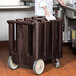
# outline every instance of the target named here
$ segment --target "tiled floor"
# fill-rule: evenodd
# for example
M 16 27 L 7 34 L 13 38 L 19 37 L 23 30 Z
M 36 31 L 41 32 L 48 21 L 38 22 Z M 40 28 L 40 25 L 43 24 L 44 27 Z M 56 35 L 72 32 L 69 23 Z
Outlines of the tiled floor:
M 0 76 L 76 76 L 76 56 L 74 55 L 73 54 L 68 46 L 64 46 L 63 49 L 63 57 L 61 60 L 60 58 L 61 66 L 62 67 L 58 68 L 54 67 L 51 63 L 47 64 L 46 65 L 45 69 L 43 73 L 44 74 L 38 75 L 34 74 L 32 69 L 24 68 L 19 68 L 15 70 L 12 70 L 8 68 L 8 57 L 9 57 L 8 53 L 8 49 L 6 48 L 0 48 Z

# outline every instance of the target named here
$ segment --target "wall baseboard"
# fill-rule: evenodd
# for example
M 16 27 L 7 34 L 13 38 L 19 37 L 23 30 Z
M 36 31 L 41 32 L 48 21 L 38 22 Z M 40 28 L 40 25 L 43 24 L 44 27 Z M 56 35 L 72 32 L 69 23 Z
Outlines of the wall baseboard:
M 8 48 L 9 46 L 8 45 L 8 41 L 0 41 L 0 48 Z

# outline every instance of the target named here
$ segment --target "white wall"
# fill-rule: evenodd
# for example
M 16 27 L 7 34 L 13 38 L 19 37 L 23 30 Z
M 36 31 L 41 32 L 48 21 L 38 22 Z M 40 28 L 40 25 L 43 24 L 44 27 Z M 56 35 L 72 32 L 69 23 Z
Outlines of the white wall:
M 14 20 L 20 18 L 29 17 L 34 16 L 34 11 L 29 11 L 25 10 L 27 11 L 21 10 L 17 10 L 19 11 L 15 10 L 16 11 L 11 10 L 12 11 L 0 11 L 0 41 L 7 41 L 9 36 L 9 29 L 8 25 L 7 20 Z
M 8 27 L 7 20 L 10 20 L 20 18 L 29 17 L 34 15 L 34 11 L 20 10 L 5 10 L 1 11 L 0 9 L 0 41 L 4 41 L 8 40 L 9 35 L 9 31 Z M 0 6 L 11 5 L 21 5 L 22 3 L 21 4 L 20 0 L 0 0 Z

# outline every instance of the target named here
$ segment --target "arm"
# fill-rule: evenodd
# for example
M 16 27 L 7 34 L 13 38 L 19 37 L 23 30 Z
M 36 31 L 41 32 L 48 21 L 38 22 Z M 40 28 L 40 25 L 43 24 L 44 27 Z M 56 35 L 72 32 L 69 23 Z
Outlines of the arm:
M 45 16 L 47 16 L 48 15 L 49 17 L 49 11 L 48 13 L 46 2 L 46 0 L 41 0 L 40 5 L 39 6 L 43 8 L 45 12 Z
M 66 6 L 66 5 L 63 0 L 57 0 L 61 5 Z
M 46 6 L 43 7 L 43 8 L 45 12 L 45 16 L 49 16 L 49 13 Z

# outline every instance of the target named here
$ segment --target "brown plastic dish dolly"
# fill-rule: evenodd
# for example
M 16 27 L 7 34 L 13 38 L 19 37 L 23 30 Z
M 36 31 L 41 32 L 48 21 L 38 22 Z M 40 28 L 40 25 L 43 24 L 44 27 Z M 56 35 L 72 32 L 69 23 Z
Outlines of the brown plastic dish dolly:
M 41 16 L 40 17 L 38 16 L 36 17 L 36 16 L 32 17 L 33 20 L 36 20 L 43 23 L 44 26 L 44 46 L 46 50 L 48 49 L 48 52 L 50 49 L 48 49 L 49 47 L 46 46 L 48 46 L 51 45 L 52 47 L 51 48 L 52 48 L 52 50 L 54 52 L 54 50 L 57 51 L 57 58 L 55 57 L 56 60 L 56 63 L 55 63 L 55 60 L 54 61 L 52 60 L 53 63 L 54 63 L 55 66 L 58 68 L 60 67 L 60 62 L 59 62 L 59 59 L 57 59 L 62 57 L 62 21 L 64 20 L 60 18 L 56 20 L 48 22 L 45 17 L 42 16 L 42 17 Z M 26 17 L 25 20 L 29 20 Z M 52 42 L 50 42 L 50 39 L 52 39 Z M 50 52 L 46 53 L 47 55 L 50 55 L 48 54 Z M 51 34 L 49 32 L 50 32 L 50 30 L 51 30 Z M 49 36 L 51 36 L 49 40 Z M 55 43 L 55 47 L 54 47 L 54 43 Z M 56 54 L 54 53 L 56 57 Z M 53 48 L 55 48 L 55 49 L 53 49 Z M 51 26 L 51 27 L 48 26 Z M 48 28 L 51 28 L 51 29 Z M 52 44 L 49 43 L 52 43 Z M 48 34 L 49 33 L 49 35 Z M 58 43 L 56 44 L 56 43 Z M 60 53 L 58 54 L 58 53 Z M 59 55 L 61 55 L 59 56 Z M 54 40 L 54 41 L 53 41 Z M 55 40 L 56 40 L 56 41 Z M 55 41 L 55 42 L 54 42 Z M 49 45 L 48 45 L 49 44 Z M 57 46 L 57 47 L 56 47 Z M 53 56 L 54 56 L 54 55 Z M 51 56 L 50 57 L 51 57 Z M 47 58 L 48 58 L 48 57 Z
M 44 67 L 45 67 L 44 61 L 48 61 L 46 60 L 51 59 L 53 60 L 55 65 L 57 66 L 55 67 L 60 67 L 60 63 L 58 58 L 61 58 L 62 56 L 62 20 L 60 19 L 55 20 L 57 21 L 51 21 L 49 22 L 45 20 L 44 21 L 42 20 L 41 22 L 41 19 L 37 20 L 30 18 L 26 19 L 26 18 L 23 20 L 24 19 L 10 20 L 7 21 L 9 25 L 9 54 L 10 56 L 8 60 L 8 66 L 12 69 L 16 69 L 18 67 L 26 67 L 33 68 L 33 70 L 36 74 L 40 74 L 44 71 Z M 15 39 L 15 35 L 14 30 L 16 33 L 16 42 Z M 15 25 L 16 27 L 16 32 L 15 29 Z M 50 33 L 47 33 L 48 32 Z

